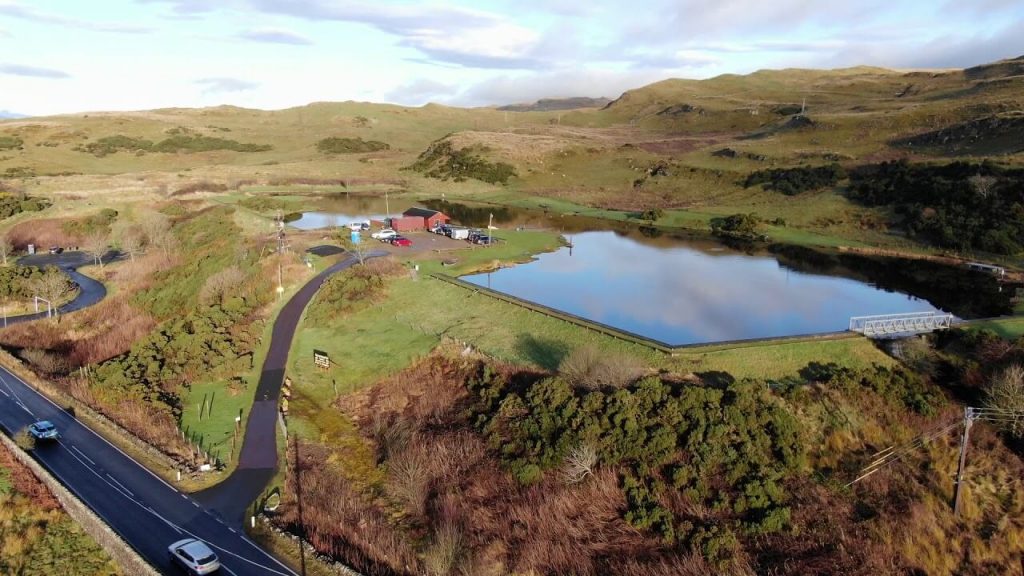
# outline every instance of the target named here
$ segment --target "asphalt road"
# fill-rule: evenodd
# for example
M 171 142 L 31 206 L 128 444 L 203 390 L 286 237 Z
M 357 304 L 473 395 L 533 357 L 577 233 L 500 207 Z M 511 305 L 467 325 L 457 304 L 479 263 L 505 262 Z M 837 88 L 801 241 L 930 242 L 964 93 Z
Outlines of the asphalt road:
M 57 443 L 39 444 L 33 452 L 35 458 L 127 541 L 152 565 L 164 574 L 183 574 L 169 561 L 167 549 L 168 544 L 186 537 L 197 537 L 209 543 L 215 550 L 223 563 L 222 573 L 234 576 L 251 575 L 292 575 L 296 574 L 248 539 L 240 528 L 227 525 L 222 518 L 163 481 L 6 370 L 0 368 L 0 426 L 9 434 L 15 434 L 36 420 L 45 419 L 54 423 L 63 436 Z
M 195 537 L 210 543 L 222 561 L 222 574 L 294 576 L 296 574 L 246 537 L 242 525 L 246 508 L 256 499 L 274 474 L 277 464 L 276 433 L 278 400 L 290 346 L 303 310 L 328 277 L 357 263 L 352 257 L 328 268 L 304 285 L 283 307 L 272 330 L 272 338 L 257 389 L 236 471 L 221 484 L 192 496 L 178 491 L 6 370 L 0 367 L 0 429 L 12 436 L 36 420 L 51 420 L 62 434 L 59 442 L 38 444 L 32 455 L 161 573 L 181 575 L 180 569 L 169 561 L 167 545 L 182 538 Z M 74 253 L 46 259 L 43 264 L 59 265 L 67 269 L 81 265 Z M 376 251 L 370 258 L 387 254 Z
M 67 251 L 57 255 L 45 254 L 39 254 L 22 257 L 18 262 L 22 265 L 43 267 L 54 266 L 63 269 L 81 289 L 75 299 L 59 307 L 58 314 L 62 314 L 86 308 L 100 302 L 106 295 L 106 289 L 103 284 L 76 271 L 78 267 L 94 263 L 91 257 L 81 252 Z M 44 312 L 8 317 L 5 324 L 11 324 L 44 318 L 48 315 Z M 104 256 L 104 262 L 109 262 L 118 257 L 117 253 L 111 252 Z
M 292 341 L 303 311 L 326 279 L 332 275 L 356 264 L 356 258 L 350 257 L 325 269 L 301 288 L 281 309 L 272 331 L 271 340 L 249 416 L 236 470 L 225 480 L 213 487 L 195 494 L 196 499 L 214 510 L 232 526 L 239 526 L 244 522 L 247 507 L 259 496 L 275 473 L 277 462 L 276 428 L 278 400 Z M 385 256 L 388 252 L 374 251 L 367 258 Z

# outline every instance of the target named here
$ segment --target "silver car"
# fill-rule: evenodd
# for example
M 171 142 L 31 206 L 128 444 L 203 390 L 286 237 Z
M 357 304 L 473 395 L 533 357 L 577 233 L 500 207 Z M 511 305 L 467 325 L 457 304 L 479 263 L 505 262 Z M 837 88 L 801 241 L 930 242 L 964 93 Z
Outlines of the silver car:
M 184 567 L 189 574 L 204 575 L 217 571 L 221 566 L 218 557 L 206 543 L 193 538 L 188 538 L 176 542 L 170 545 L 168 549 L 172 560 Z

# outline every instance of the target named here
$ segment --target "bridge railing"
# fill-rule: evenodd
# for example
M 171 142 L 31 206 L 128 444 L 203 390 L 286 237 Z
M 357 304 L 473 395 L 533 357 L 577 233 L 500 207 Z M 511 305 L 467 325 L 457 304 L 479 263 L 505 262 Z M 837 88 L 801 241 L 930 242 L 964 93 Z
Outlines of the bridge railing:
M 951 314 L 936 312 L 920 312 L 918 313 L 892 314 L 884 315 L 854 317 L 850 318 L 850 331 L 859 332 L 869 337 L 922 333 L 942 329 L 950 328 L 956 318 Z

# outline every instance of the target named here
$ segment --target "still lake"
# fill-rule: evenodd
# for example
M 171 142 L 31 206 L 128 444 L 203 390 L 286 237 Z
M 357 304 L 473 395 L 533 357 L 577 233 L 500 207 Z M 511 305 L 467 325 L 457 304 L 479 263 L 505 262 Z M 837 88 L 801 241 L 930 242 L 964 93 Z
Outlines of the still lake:
M 938 310 L 927 301 L 905 293 L 883 289 L 857 279 L 802 272 L 783 265 L 774 256 L 750 255 L 721 248 L 685 244 L 655 245 L 609 231 L 591 231 L 572 235 L 573 247 L 539 255 L 535 261 L 500 270 L 462 277 L 469 282 L 673 345 L 841 331 L 847 329 L 851 316 Z

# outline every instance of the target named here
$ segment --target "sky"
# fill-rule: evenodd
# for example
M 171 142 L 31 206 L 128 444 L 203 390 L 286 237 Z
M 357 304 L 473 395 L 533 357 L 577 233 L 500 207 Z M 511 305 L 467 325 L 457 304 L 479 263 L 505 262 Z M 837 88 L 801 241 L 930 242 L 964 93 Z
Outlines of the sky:
M 229 104 L 262 109 L 279 109 L 320 101 L 374 101 L 416 106 L 431 102 L 462 106 L 489 106 L 568 96 L 616 97 L 626 90 L 671 77 L 696 78 L 785 67 L 835 68 L 862 64 L 898 68 L 959 68 L 1024 54 L 1024 3 L 1020 0 L 830 0 L 491 0 L 432 2 L 309 0 L 0 0 L 0 110 L 30 115 Z

